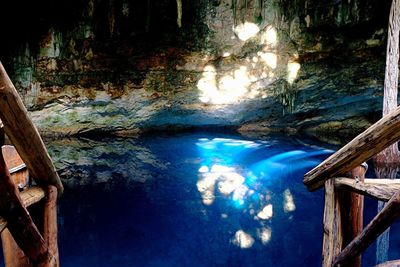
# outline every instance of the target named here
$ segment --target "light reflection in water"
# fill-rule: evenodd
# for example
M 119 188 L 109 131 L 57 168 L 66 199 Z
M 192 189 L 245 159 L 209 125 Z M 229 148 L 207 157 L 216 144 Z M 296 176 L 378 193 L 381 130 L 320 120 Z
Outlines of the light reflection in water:
M 246 232 L 239 228 L 232 238 L 232 243 L 241 248 L 251 248 L 256 241 L 263 245 L 267 245 L 271 239 L 272 231 L 271 222 L 276 215 L 291 213 L 296 210 L 295 198 L 289 188 L 285 188 L 282 193 L 276 194 L 269 189 L 276 183 L 280 183 L 281 179 L 290 179 L 290 174 L 313 167 L 319 164 L 321 160 L 316 157 L 325 156 L 334 152 L 330 150 L 312 148 L 301 150 L 295 149 L 276 154 L 272 153 L 265 155 L 265 159 L 243 166 L 245 160 L 262 148 L 263 152 L 271 146 L 268 142 L 254 141 L 247 141 L 231 139 L 217 138 L 212 139 L 202 138 L 196 143 L 201 159 L 198 175 L 197 188 L 201 196 L 204 205 L 210 206 L 219 200 L 226 205 L 231 206 L 243 212 L 243 216 L 247 216 L 253 220 L 255 229 Z M 228 214 L 222 213 L 221 218 L 228 218 Z M 303 177 L 294 177 L 300 179 Z
M 239 247 L 245 249 L 250 248 L 253 246 L 254 242 L 254 238 L 250 235 L 242 230 L 238 230 L 235 234 L 233 239 L 232 242 Z

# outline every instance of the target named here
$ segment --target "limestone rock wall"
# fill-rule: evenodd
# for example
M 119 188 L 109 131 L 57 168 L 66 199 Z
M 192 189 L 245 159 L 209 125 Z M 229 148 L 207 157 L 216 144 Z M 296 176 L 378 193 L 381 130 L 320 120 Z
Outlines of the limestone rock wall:
M 306 131 L 310 133 L 332 132 L 352 135 L 360 131 L 378 118 L 380 113 L 384 72 L 386 26 L 390 1 L 362 0 L 337 1 L 295 0 L 220 0 L 182 1 L 182 27 L 177 24 L 177 7 L 175 1 L 159 0 L 138 1 L 130 0 L 73 0 L 64 6 L 71 9 L 71 16 L 58 19 L 57 14 L 66 14 L 63 10 L 49 4 L 42 6 L 31 6 L 36 12 L 22 14 L 33 26 L 24 30 L 31 32 L 5 42 L 6 52 L 0 53 L 39 130 L 46 135 L 68 135 L 103 132 L 121 134 L 134 134 L 155 129 L 177 129 L 215 127 L 227 127 L 247 131 Z M 10 12 L 17 7 L 9 5 Z

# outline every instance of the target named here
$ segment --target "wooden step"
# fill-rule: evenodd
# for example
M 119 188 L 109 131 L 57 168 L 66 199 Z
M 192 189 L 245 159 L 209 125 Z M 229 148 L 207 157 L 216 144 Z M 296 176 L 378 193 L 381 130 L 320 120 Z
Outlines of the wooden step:
M 37 203 L 45 197 L 46 193 L 44 189 L 38 186 L 33 186 L 21 192 L 20 195 L 22 202 L 26 208 L 33 204 Z M 7 227 L 7 223 L 5 219 L 1 217 L 0 218 L 0 233 Z

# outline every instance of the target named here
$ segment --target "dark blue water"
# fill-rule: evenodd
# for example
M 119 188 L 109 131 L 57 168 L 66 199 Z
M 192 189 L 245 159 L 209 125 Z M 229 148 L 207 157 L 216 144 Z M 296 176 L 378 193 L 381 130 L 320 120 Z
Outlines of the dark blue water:
M 59 202 L 59 242 L 61 266 L 268 266 L 321 266 L 323 199 L 323 191 L 308 192 L 302 182 L 303 174 L 334 152 L 323 145 L 302 139 L 269 137 L 256 139 L 232 135 L 186 134 L 171 136 L 155 136 L 136 139 L 119 139 L 113 138 L 98 140 L 80 139 L 55 141 L 47 144 L 50 153 L 64 181 L 65 193 Z M 375 248 L 373 244 L 363 256 L 363 266 L 374 266 Z M 376 210 L 376 202 L 366 199 L 365 219 L 366 223 L 373 217 Z M 391 235 L 391 244 L 399 249 L 400 236 L 395 233 Z M 400 258 L 398 250 L 391 248 L 389 259 Z
M 62 266 L 321 266 L 323 191 L 311 193 L 302 185 L 303 174 L 334 151 L 322 147 L 306 145 L 292 139 L 245 140 L 237 136 L 211 136 L 198 134 L 169 137 L 151 137 L 139 139 L 109 139 L 97 142 L 81 140 L 78 145 L 51 146 L 51 152 L 61 158 L 66 150 L 73 150 L 76 154 L 63 170 L 66 181 L 66 191 L 59 204 L 60 228 L 60 252 Z M 63 159 L 69 158 L 71 153 L 67 153 Z

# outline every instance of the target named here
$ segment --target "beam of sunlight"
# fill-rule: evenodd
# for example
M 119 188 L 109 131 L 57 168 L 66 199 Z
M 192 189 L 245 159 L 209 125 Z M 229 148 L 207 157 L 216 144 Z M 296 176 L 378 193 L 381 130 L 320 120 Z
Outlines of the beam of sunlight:
M 298 75 L 299 69 L 300 71 L 301 65 L 299 63 L 295 62 L 289 62 L 287 66 L 287 81 L 289 84 L 293 84 Z
M 199 100 L 204 103 L 208 103 L 220 105 L 225 104 L 231 104 L 240 100 L 245 99 L 251 97 L 246 94 L 249 92 L 249 87 L 251 84 L 251 80 L 246 66 L 242 66 L 235 70 L 230 74 L 225 75 L 219 79 L 217 83 L 217 73 L 214 67 L 209 65 L 204 68 L 201 79 L 198 81 L 197 86 L 200 92 Z
M 240 207 L 244 204 L 245 200 L 246 193 L 249 191 L 248 187 L 244 185 L 240 185 L 234 190 L 232 198 L 236 207 Z
M 240 40 L 245 41 L 257 35 L 260 30 L 260 29 L 255 23 L 245 22 L 245 23 L 237 25 L 233 30 Z
M 272 235 L 272 231 L 271 228 L 267 227 L 262 227 L 264 228 L 258 229 L 257 233 L 258 237 L 263 245 L 267 245 L 268 244 L 270 240 Z
M 198 172 L 203 173 L 210 171 L 208 170 L 210 169 L 206 166 L 201 166 L 198 171 Z
M 265 206 L 257 215 L 257 217 L 263 220 L 267 220 L 271 218 L 272 218 L 273 214 L 273 205 L 271 204 L 269 204 Z
M 275 47 L 277 45 L 278 39 L 277 33 L 276 29 L 272 26 L 268 26 L 263 32 L 261 36 L 261 44 L 264 44 L 266 47 L 271 48 Z
M 284 192 L 284 211 L 285 213 L 292 212 L 296 210 L 296 206 L 294 202 L 293 195 L 292 195 L 290 190 L 288 189 L 287 188 Z
M 202 93 L 200 97 L 199 96 L 200 101 L 206 103 L 211 101 L 211 97 L 217 93 L 218 89 L 216 83 L 216 75 L 217 75 L 215 67 L 210 65 L 207 65 L 204 69 L 202 74 L 202 78 L 198 81 L 197 86 L 197 87 L 200 91 Z
M 245 180 L 244 177 L 237 173 L 233 172 L 230 172 L 220 176 L 220 180 L 218 184 L 218 191 L 224 195 L 229 195 L 243 184 Z
M 312 157 L 321 155 L 330 154 L 333 152 L 329 150 L 320 150 L 309 152 L 304 151 L 300 150 L 292 150 L 275 155 L 267 159 L 258 162 L 254 164 L 250 167 L 250 171 L 252 175 L 258 178 L 274 178 L 276 179 L 280 177 L 282 173 L 286 173 L 295 171 L 300 169 L 304 169 L 309 167 L 313 167 L 319 164 L 320 161 L 310 160 Z
M 204 173 L 203 175 L 198 181 L 196 185 L 198 190 L 202 196 L 202 200 L 204 205 L 210 205 L 214 202 L 215 196 L 214 192 L 215 188 L 215 185 L 218 178 L 218 175 L 217 175 L 213 173 Z
M 248 234 L 242 230 L 238 230 L 235 234 L 232 240 L 232 243 L 239 247 L 243 249 L 247 249 L 252 247 L 254 243 L 254 238 L 249 234 Z
M 275 69 L 277 66 L 277 55 L 274 53 L 268 52 L 262 53 L 264 52 L 258 52 L 259 57 L 260 55 L 261 60 L 265 62 L 269 68 Z

